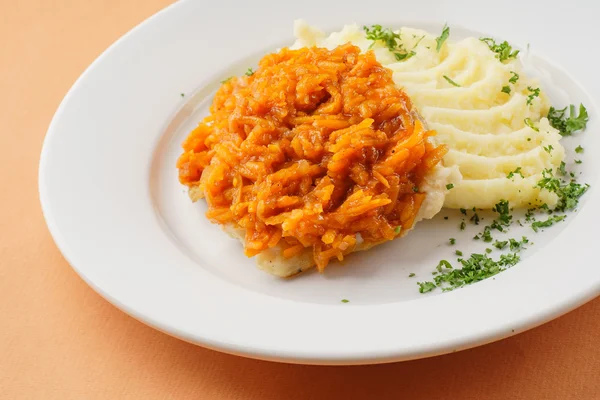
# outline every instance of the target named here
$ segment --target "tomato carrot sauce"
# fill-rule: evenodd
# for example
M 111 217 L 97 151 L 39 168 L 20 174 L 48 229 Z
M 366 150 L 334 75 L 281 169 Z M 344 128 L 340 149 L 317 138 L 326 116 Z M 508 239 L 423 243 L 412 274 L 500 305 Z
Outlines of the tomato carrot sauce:
M 212 222 L 243 229 L 245 233 L 245 255 L 253 256 L 270 247 L 280 246 L 285 257 L 291 258 L 310 248 L 321 272 L 333 257 L 340 260 L 357 246 L 357 242 L 376 243 L 394 239 L 400 231 L 410 229 L 426 195 L 418 190 L 423 179 L 448 151 L 444 146 L 435 146 L 427 138 L 432 135 L 414 115 L 409 97 L 394 85 L 391 71 L 377 62 L 372 52 L 361 54 L 358 47 L 347 44 L 331 50 L 323 48 L 284 49 L 261 59 L 256 73 L 231 79 L 223 84 L 216 94 L 208 116 L 189 135 L 183 144 L 183 153 L 178 160 L 179 179 L 206 199 L 208 206 L 207 216 Z

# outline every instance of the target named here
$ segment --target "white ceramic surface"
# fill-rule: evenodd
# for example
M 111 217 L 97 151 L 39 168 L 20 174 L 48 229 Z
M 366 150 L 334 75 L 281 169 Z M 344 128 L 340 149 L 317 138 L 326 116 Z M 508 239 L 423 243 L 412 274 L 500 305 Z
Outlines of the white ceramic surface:
M 595 248 L 600 196 L 596 188 L 600 129 L 596 105 L 600 90 L 596 65 L 594 19 L 600 7 L 584 1 L 564 3 L 505 1 L 501 2 L 424 0 L 420 2 L 379 1 L 375 7 L 362 1 L 331 2 L 310 0 L 297 3 L 258 1 L 249 2 L 223 1 L 208 3 L 189 0 L 174 4 L 131 31 L 99 57 L 74 85 L 61 104 L 49 128 L 40 163 L 40 197 L 46 220 L 56 243 L 71 265 L 95 290 L 124 311 L 158 329 L 188 341 L 227 352 L 270 360 L 322 364 L 353 364 L 387 362 L 429 356 L 471 347 L 512 335 L 558 316 L 600 294 L 600 270 Z M 530 67 L 543 78 L 542 83 L 556 105 L 583 102 L 588 108 L 591 120 L 585 133 L 563 141 L 573 161 L 573 148 L 580 143 L 585 147 L 584 163 L 574 167 L 582 181 L 592 184 L 578 211 L 557 226 L 535 235 L 530 228 L 512 228 L 509 238 L 526 234 L 535 244 L 523 254 L 523 262 L 493 278 L 453 292 L 420 294 L 416 282 L 433 278 L 431 274 L 440 259 L 455 260 L 454 251 L 481 252 L 486 246 L 470 239 L 481 226 L 459 232 L 460 214 L 445 209 L 433 220 L 422 223 L 404 239 L 349 257 L 343 266 L 331 265 L 323 276 L 313 272 L 291 280 L 281 280 L 262 273 L 242 253 L 241 245 L 205 219 L 203 204 L 192 204 L 178 181 L 175 165 L 182 139 L 203 116 L 221 79 L 244 72 L 266 53 L 292 42 L 292 22 L 298 17 L 331 31 L 351 22 L 397 27 L 410 26 L 439 31 L 446 20 L 452 29 L 450 40 L 470 35 L 496 36 L 524 49 L 529 42 L 534 55 Z M 457 246 L 448 246 L 448 237 L 456 237 Z M 589 11 L 579 14 L 577 2 Z

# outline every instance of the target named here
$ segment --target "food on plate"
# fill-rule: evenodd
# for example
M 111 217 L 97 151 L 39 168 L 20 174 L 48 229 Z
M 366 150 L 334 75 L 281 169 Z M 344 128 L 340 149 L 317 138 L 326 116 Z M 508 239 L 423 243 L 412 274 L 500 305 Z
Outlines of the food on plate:
M 545 204 L 552 207 L 560 200 L 556 194 L 537 185 L 546 170 L 556 173 L 565 157 L 559 130 L 552 126 L 547 117 L 551 108 L 549 99 L 536 80 L 526 74 L 517 56 L 519 52 L 505 42 L 500 43 L 488 38 L 468 38 L 456 41 L 449 40 L 449 28 L 445 27 L 439 35 L 416 29 L 406 28 L 394 31 L 375 25 L 368 27 L 347 24 L 341 31 L 328 35 L 300 20 L 295 22 L 295 35 L 297 39 L 292 48 L 317 47 L 333 48 L 349 42 L 364 51 L 372 50 L 380 63 L 393 72 L 393 79 L 397 86 L 407 93 L 431 129 L 438 133 L 437 139 L 449 149 L 443 160 L 445 167 L 457 166 L 463 177 L 446 196 L 444 207 L 450 208 L 472 208 L 491 209 L 501 200 L 508 200 L 512 207 L 528 207 Z
M 315 47 L 292 50 L 286 48 L 262 58 L 257 70 L 225 81 L 216 94 L 209 115 L 187 137 L 177 164 L 180 182 L 188 186 L 191 199 L 195 201 L 204 198 L 208 205 L 207 217 L 243 242 L 246 256 L 256 256 L 258 267 L 278 276 L 290 276 L 316 265 L 321 272 L 332 259 L 342 260 L 349 253 L 364 250 L 404 235 L 421 219 L 434 217 L 442 207 L 450 187 L 461 184 L 457 168 L 443 168 L 439 162 L 447 153 L 447 147 L 432 140 L 435 132 L 423 123 L 409 96 L 394 84 L 391 70 L 382 66 L 371 51 L 362 52 L 358 46 L 341 43 L 328 49 Z

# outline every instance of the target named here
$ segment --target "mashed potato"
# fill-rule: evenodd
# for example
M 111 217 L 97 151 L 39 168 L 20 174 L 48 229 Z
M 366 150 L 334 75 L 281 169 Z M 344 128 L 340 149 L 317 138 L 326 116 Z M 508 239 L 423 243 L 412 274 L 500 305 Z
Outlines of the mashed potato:
M 456 182 L 445 198 L 444 206 L 450 208 L 491 208 L 502 199 L 508 200 L 513 207 L 526 207 L 546 203 L 550 206 L 556 205 L 557 195 L 535 187 L 545 169 L 556 171 L 565 156 L 558 131 L 551 126 L 546 118 L 550 105 L 549 100 L 543 91 L 536 91 L 540 84 L 525 75 L 519 60 L 511 59 L 501 62 L 485 43 L 473 37 L 454 42 L 449 40 L 437 51 L 436 35 L 420 30 L 404 28 L 400 31 L 402 47 L 415 55 L 399 62 L 383 43 L 370 41 L 360 25 L 347 25 L 339 32 L 328 35 L 302 21 L 295 21 L 296 41 L 292 48 L 317 46 L 331 49 L 349 41 L 364 51 L 372 49 L 380 63 L 393 71 L 394 82 L 408 93 L 430 128 L 438 132 L 437 139 L 449 146 L 450 150 L 443 160 L 446 167 L 459 167 L 463 179 Z

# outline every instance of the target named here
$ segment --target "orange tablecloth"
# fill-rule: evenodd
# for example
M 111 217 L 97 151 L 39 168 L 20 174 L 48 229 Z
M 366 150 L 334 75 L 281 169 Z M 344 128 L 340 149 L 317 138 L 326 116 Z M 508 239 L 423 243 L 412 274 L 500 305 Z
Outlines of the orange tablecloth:
M 435 358 L 387 365 L 356 367 L 320 367 L 277 364 L 230 356 L 190 345 L 149 328 L 119 311 L 96 294 L 70 268 L 54 245 L 43 220 L 37 194 L 37 170 L 42 141 L 49 122 L 60 101 L 76 78 L 106 47 L 136 24 L 168 4 L 169 0 L 64 0 L 57 2 L 34 0 L 24 2 L 3 0 L 0 7 L 0 246 L 0 399 L 21 399 L 316 399 L 600 399 L 600 298 L 563 317 L 536 329 L 487 346 Z

